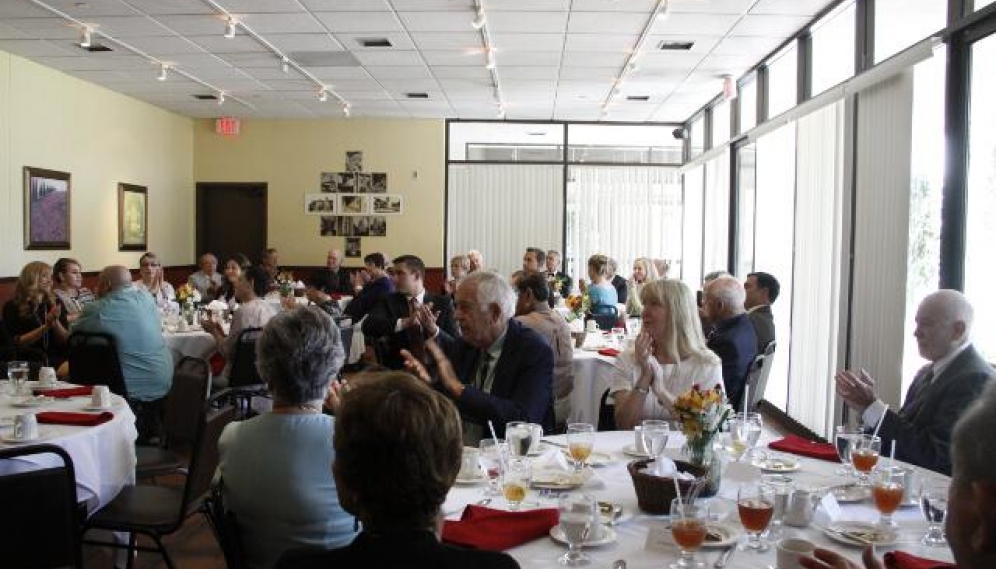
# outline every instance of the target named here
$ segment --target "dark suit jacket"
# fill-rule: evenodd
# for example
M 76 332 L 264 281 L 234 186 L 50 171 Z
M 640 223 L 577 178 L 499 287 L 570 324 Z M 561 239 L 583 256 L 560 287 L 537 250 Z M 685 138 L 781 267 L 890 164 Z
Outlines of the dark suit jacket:
M 746 377 L 751 365 L 757 354 L 757 338 L 748 315 L 744 313 L 721 321 L 716 325 L 707 342 L 707 346 L 722 359 L 722 372 L 725 391 L 729 402 L 736 410 L 741 408 Z
M 468 549 L 439 542 L 434 535 L 426 531 L 396 532 L 381 534 L 374 534 L 364 531 L 358 535 L 350 545 L 332 550 L 304 549 L 290 551 L 284 554 L 276 564 L 273 569 L 330 569 L 337 568 L 394 569 L 402 567 L 416 569 L 516 569 L 520 566 L 512 557 L 504 553 Z
M 920 370 L 909 390 L 904 404 L 899 412 L 887 411 L 879 431 L 882 442 L 882 454 L 887 454 L 892 440 L 896 440 L 896 458 L 949 475 L 951 471 L 950 445 L 953 426 L 967 408 L 978 396 L 986 385 L 994 376 L 994 368 L 981 358 L 973 346 L 969 346 L 961 353 L 928 385 L 922 385 L 921 379 L 931 366 L 926 366 Z M 980 433 L 980 436 L 992 436 L 992 433 Z
M 336 271 L 331 271 L 326 268 L 321 270 L 314 279 L 313 286 L 317 289 L 327 294 L 334 294 L 352 296 L 354 292 L 350 279 L 350 275 L 347 269 L 341 267 Z
M 404 369 L 403 360 L 400 354 L 400 349 L 410 349 L 411 342 L 407 331 L 395 332 L 397 320 L 409 316 L 409 309 L 407 296 L 397 291 L 382 298 L 370 311 L 362 326 L 363 333 L 370 337 L 384 337 L 387 341 L 386 361 L 380 362 L 387 367 L 394 369 Z M 441 331 L 455 337 L 457 333 L 453 315 L 453 304 L 449 296 L 436 295 L 425 292 L 423 303 L 433 303 L 433 312 L 438 312 L 437 324 Z
M 764 305 L 756 308 L 748 313 L 757 337 L 757 353 L 761 355 L 770 342 L 775 340 L 775 328 L 772 311 L 770 305 Z
M 546 432 L 552 432 L 555 425 L 553 405 L 553 353 L 545 339 L 536 332 L 511 318 L 508 323 L 503 349 L 494 369 L 494 378 L 490 393 L 473 386 L 479 360 L 484 351 L 460 339 L 456 339 L 445 333 L 439 333 L 438 340 L 451 362 L 458 377 L 466 386 L 460 398 L 455 401 L 463 419 L 487 427 L 487 421 L 491 419 L 499 437 L 504 436 L 505 423 L 512 421 L 526 421 L 541 424 Z
M 367 314 L 380 299 L 394 291 L 394 287 L 393 283 L 389 277 L 386 276 L 372 281 L 366 284 L 362 289 L 349 303 L 343 313 L 357 321 Z
M 617 274 L 615 275 L 611 281 L 612 286 L 617 290 L 618 303 L 625 304 L 628 296 L 628 288 L 626 279 Z

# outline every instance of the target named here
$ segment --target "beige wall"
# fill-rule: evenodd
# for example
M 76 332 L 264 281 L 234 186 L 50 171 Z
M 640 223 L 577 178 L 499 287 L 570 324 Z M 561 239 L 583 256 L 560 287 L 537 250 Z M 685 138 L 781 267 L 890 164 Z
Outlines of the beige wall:
M 445 123 L 441 120 L 243 120 L 240 136 L 224 137 L 215 134 L 213 121 L 196 121 L 194 128 L 194 177 L 197 182 L 266 182 L 268 186 L 268 245 L 280 250 L 280 262 L 285 265 L 322 265 L 329 247 L 344 247 L 344 237 L 320 237 L 320 217 L 304 214 L 304 194 L 318 192 L 321 171 L 344 171 L 345 151 L 359 150 L 364 152 L 364 171 L 388 173 L 388 192 L 405 196 L 405 214 L 387 217 L 387 237 L 362 237 L 362 253 L 381 252 L 393 257 L 405 253 L 418 255 L 431 267 L 442 267 L 444 205 Z M 360 266 L 358 259 L 348 259 L 346 265 Z
M 78 257 L 86 270 L 97 270 L 106 264 L 119 263 L 137 268 L 139 253 L 117 252 L 117 186 L 120 181 L 149 187 L 149 245 L 167 265 L 186 264 L 194 262 L 193 181 L 193 141 L 191 120 L 12 55 L 0 51 L 0 276 L 15 276 L 26 262 L 33 260 L 53 261 L 62 256 Z M 24 251 L 23 244 L 23 166 L 32 166 L 71 173 L 71 251 Z

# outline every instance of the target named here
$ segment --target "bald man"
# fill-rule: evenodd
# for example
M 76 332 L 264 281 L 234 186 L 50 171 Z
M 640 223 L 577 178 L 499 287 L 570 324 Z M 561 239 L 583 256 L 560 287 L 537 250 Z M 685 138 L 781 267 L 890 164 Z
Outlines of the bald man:
M 866 427 L 872 430 L 881 421 L 882 452 L 886 453 L 894 440 L 896 445 L 896 458 L 949 475 L 951 471 L 950 443 L 952 427 L 994 375 L 994 370 L 977 352 L 971 344 L 970 336 L 973 318 L 973 308 L 960 292 L 953 290 L 940 290 L 925 297 L 918 307 L 914 334 L 920 355 L 930 362 L 917 373 L 900 410 L 896 413 L 875 395 L 875 380 L 863 371 L 841 371 L 836 376 L 836 392 L 849 406 L 860 414 Z
M 341 251 L 337 249 L 332 249 L 328 251 L 326 263 L 326 269 L 319 272 L 316 276 L 312 285 L 316 289 L 328 295 L 333 295 L 352 296 L 354 293 L 349 271 L 342 266 L 343 255 Z
M 702 310 L 707 321 L 714 325 L 707 338 L 707 346 L 721 358 L 724 387 L 729 403 L 739 410 L 743 408 L 743 400 L 747 375 L 757 353 L 757 336 L 744 307 L 745 290 L 741 282 L 734 277 L 727 275 L 710 280 L 705 286 Z

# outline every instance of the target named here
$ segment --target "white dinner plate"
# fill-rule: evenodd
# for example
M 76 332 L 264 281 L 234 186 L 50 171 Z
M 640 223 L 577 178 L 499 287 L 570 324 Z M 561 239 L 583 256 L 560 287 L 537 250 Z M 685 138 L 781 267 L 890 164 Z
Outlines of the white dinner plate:
M 39 391 L 45 391 L 52 390 L 69 388 L 73 387 L 72 384 L 60 382 L 45 384 L 34 382 L 33 381 L 34 385 L 30 385 L 31 389 Z
M 775 473 L 786 473 L 798 471 L 801 467 L 800 461 L 790 457 L 768 456 L 752 462 L 752 464 L 764 472 Z
M 617 538 L 617 533 L 611 528 L 600 524 L 599 530 L 599 534 L 597 538 L 583 541 L 582 547 L 591 547 L 609 544 L 615 542 Z M 563 530 L 559 524 L 552 527 L 550 531 L 550 535 L 553 540 L 566 545 L 567 541 Z
M 468 477 L 462 477 L 458 476 L 455 480 L 455 483 L 461 485 L 472 485 L 482 483 L 488 480 L 486 476 L 478 470 L 476 472 L 476 476 Z
M 10 402 L 12 406 L 18 408 L 38 408 L 54 400 L 52 398 L 41 396 L 34 397 L 28 397 Z
M 564 490 L 576 489 L 584 485 L 584 484 L 590 476 L 590 470 L 585 470 L 580 475 L 572 473 L 560 471 L 543 471 L 535 472 L 531 484 L 532 487 L 537 489 Z
M 822 529 L 829 538 L 843 544 L 858 547 L 865 547 L 869 545 L 886 546 L 896 543 L 897 533 L 893 530 L 881 528 L 871 523 L 854 521 L 847 521 L 833 523 Z
M 637 450 L 635 444 L 630 444 L 623 446 L 622 451 L 624 454 L 632 457 L 643 458 L 649 458 L 649 455 L 643 452 Z
M 870 496 L 869 488 L 854 484 L 853 485 L 834 487 L 831 492 L 838 503 L 854 503 L 863 501 Z
M 707 537 L 700 547 L 705 548 L 724 548 L 736 544 L 742 535 L 742 531 L 739 527 L 729 524 L 718 522 L 710 521 L 706 523 Z M 663 538 L 673 544 L 673 537 L 670 531 L 670 523 L 666 527 L 668 531 Z

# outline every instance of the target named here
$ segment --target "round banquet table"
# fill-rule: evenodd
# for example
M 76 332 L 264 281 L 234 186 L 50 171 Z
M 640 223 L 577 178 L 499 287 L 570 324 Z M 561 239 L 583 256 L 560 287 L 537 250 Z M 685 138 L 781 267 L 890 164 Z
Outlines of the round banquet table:
M 189 356 L 206 359 L 216 350 L 216 343 L 213 336 L 197 326 L 197 328 L 182 332 L 164 332 L 163 336 L 176 364 L 183 356 Z
M 96 426 L 88 427 L 46 424 L 39 425 L 40 437 L 36 442 L 56 445 L 63 448 L 72 458 L 75 470 L 78 500 L 86 503 L 89 513 L 105 505 L 118 494 L 123 486 L 135 484 L 135 441 L 137 437 L 134 414 L 122 397 L 111 394 L 113 420 Z M 13 429 L 12 425 L 14 416 L 27 412 L 60 411 L 84 412 L 83 408 L 89 404 L 90 396 L 73 397 L 48 401 L 39 406 L 25 409 L 13 406 L 16 399 L 6 393 L 7 389 L 5 385 L 0 390 L 0 434 L 8 437 Z M 59 460 L 50 454 L 0 461 L 0 475 L 60 464 Z M 9 448 L 20 444 L 0 441 L 0 448 Z M 73 387 L 68 384 L 60 384 L 60 387 Z
M 571 404 L 568 422 L 573 423 L 578 422 L 598 425 L 600 398 L 608 387 L 606 381 L 614 366 L 615 358 L 601 355 L 595 349 L 577 348 L 573 352 L 573 388 L 570 395 Z
M 584 549 L 592 558 L 591 568 L 610 567 L 616 559 L 625 559 L 629 569 L 649 568 L 660 569 L 677 559 L 677 550 L 670 547 L 660 550 L 645 550 L 648 531 L 653 527 L 665 527 L 667 517 L 647 515 L 639 511 L 633 485 L 625 464 L 634 459 L 622 453 L 623 446 L 633 444 L 634 438 L 632 431 L 596 432 L 594 451 L 611 455 L 611 462 L 592 469 L 593 475 L 580 490 L 594 496 L 597 500 L 613 502 L 622 506 L 623 514 L 615 528 L 618 537 L 612 544 Z M 923 557 L 951 561 L 952 556 L 948 547 L 925 547 L 918 541 L 927 528 L 918 507 L 903 507 L 893 516 L 899 524 L 898 541 L 894 546 L 875 548 L 880 558 L 886 551 L 899 550 Z M 559 567 L 555 559 L 566 551 L 566 547 L 546 537 L 507 550 L 523 568 L 550 568 Z M 834 474 L 840 464 L 794 456 L 802 463 L 800 470 L 789 475 L 798 483 L 826 486 L 843 481 Z M 455 485 L 451 490 L 443 507 L 447 519 L 458 520 L 465 505 L 476 503 L 484 497 L 485 483 L 471 485 Z M 844 545 L 832 540 L 812 525 L 806 528 L 785 527 L 785 536 L 802 537 L 821 547 L 836 551 L 860 564 L 861 549 Z M 775 566 L 775 549 L 773 543 L 768 552 L 735 551 L 726 566 L 731 569 L 759 569 Z M 735 507 L 737 484 L 724 479 L 717 497 L 709 499 L 731 514 L 724 522 L 740 529 Z M 874 522 L 879 515 L 870 501 L 853 504 L 841 504 L 844 514 L 842 520 Z M 523 507 L 556 507 L 556 498 L 541 496 L 534 490 L 530 490 Z M 666 454 L 674 458 L 680 457 L 684 437 L 672 431 Z M 695 556 L 709 567 L 719 558 L 721 549 L 701 549 Z M 487 507 L 505 509 L 504 500 L 498 496 Z M 544 438 L 544 441 L 566 443 L 565 436 Z M 555 447 L 548 445 L 543 456 L 561 451 Z M 918 470 L 920 476 L 944 477 L 937 474 Z M 761 444 L 773 439 L 772 433 L 766 432 Z

